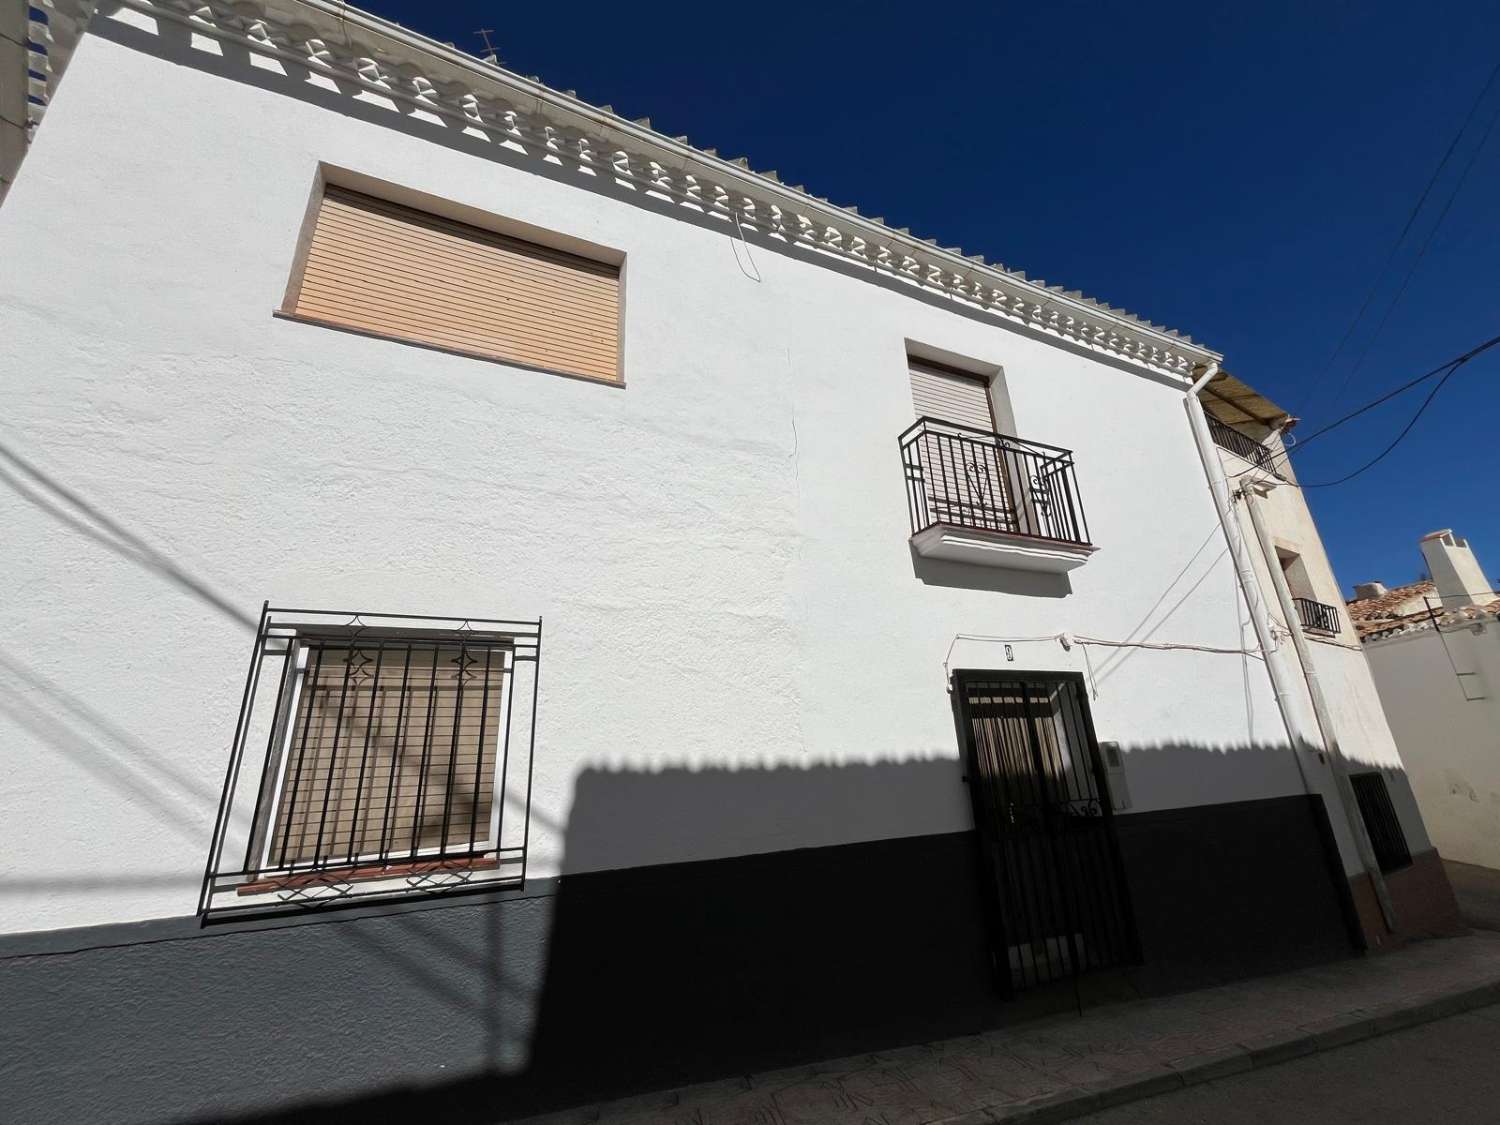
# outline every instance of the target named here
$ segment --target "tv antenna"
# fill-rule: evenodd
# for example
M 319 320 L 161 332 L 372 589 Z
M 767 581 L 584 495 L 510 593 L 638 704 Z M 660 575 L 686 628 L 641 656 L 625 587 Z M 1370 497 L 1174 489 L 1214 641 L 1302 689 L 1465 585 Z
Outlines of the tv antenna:
M 499 66 L 499 57 L 489 37 L 494 33 L 494 29 L 480 28 L 473 33 L 482 39 L 485 47 L 485 54 L 481 56 L 483 61 L 495 66 Z

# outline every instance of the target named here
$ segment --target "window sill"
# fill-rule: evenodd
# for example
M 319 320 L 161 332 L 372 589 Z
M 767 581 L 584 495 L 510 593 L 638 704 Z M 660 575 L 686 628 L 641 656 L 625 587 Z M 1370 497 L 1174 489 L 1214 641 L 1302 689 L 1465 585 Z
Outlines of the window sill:
M 938 523 L 912 536 L 911 542 L 918 555 L 997 568 L 1053 573 L 1066 573 L 1084 564 L 1098 550 L 1095 546 L 996 531 Z
M 261 879 L 239 885 L 235 892 L 241 896 L 266 894 L 280 891 L 355 882 L 426 875 L 452 871 L 477 871 L 494 870 L 499 867 L 498 857 L 492 856 L 356 866 Z

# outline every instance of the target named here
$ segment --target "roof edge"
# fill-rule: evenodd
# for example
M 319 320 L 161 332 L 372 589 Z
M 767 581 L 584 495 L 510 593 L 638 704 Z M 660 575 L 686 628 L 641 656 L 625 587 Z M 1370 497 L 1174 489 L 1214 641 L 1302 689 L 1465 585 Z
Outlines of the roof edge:
M 760 172 L 649 128 L 649 119 L 633 122 L 531 78 L 521 76 L 362 10 L 331 0 L 119 0 L 122 9 L 163 17 L 276 56 L 461 123 L 503 144 L 538 150 L 592 174 L 609 173 L 628 186 L 805 249 L 841 257 L 1020 324 L 1151 369 L 1187 378 L 1195 367 L 1223 357 L 1176 332 L 1094 300 L 920 238 L 779 181 L 774 172 Z

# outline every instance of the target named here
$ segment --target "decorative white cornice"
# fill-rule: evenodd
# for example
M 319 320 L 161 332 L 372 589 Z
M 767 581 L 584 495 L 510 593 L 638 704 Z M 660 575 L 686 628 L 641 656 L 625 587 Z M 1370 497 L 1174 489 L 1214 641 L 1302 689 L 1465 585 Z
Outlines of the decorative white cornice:
M 325 0 L 119 0 L 121 17 L 130 10 L 187 24 L 197 33 L 239 43 L 257 52 L 299 65 L 330 87 L 357 88 L 360 96 L 373 95 L 495 143 L 590 176 L 606 175 L 622 186 L 782 242 L 853 263 L 1016 324 L 1164 373 L 1187 378 L 1194 367 L 1222 357 L 1177 333 L 1091 299 L 918 237 L 779 181 L 775 172 L 755 172 L 743 158 L 732 161 L 651 130 L 648 118 L 632 122 L 533 79 L 517 75 L 354 8 Z
M 55 92 L 64 70 L 96 7 L 95 0 L 29 0 L 27 31 L 28 125 L 34 132 Z

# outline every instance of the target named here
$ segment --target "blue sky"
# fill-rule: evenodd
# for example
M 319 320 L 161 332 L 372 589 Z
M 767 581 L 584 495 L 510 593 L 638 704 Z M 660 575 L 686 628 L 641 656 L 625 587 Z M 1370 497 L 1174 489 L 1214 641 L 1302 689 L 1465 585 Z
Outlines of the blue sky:
M 1500 5 L 1378 2 L 935 4 L 872 2 L 812 6 L 526 5 L 363 0 L 362 6 L 468 50 L 481 48 L 473 30 L 490 26 L 504 65 L 736 157 L 861 211 L 1162 321 L 1226 354 L 1226 367 L 1304 418 L 1303 434 L 1500 331 L 1500 126 L 1481 150 L 1477 142 L 1500 100 L 1497 82 L 1348 346 L 1329 364 L 1425 185 L 1500 56 Z M 1488 573 L 1500 576 L 1500 442 L 1494 438 L 1500 347 L 1456 374 L 1398 450 L 1351 484 L 1308 493 L 1341 581 L 1411 581 L 1420 569 L 1419 535 L 1449 525 L 1471 541 Z M 1304 482 L 1332 480 L 1363 464 L 1393 438 L 1422 400 L 1411 393 L 1318 441 L 1295 461 Z M 1368 340 L 1473 151 L 1479 156 L 1377 339 Z

